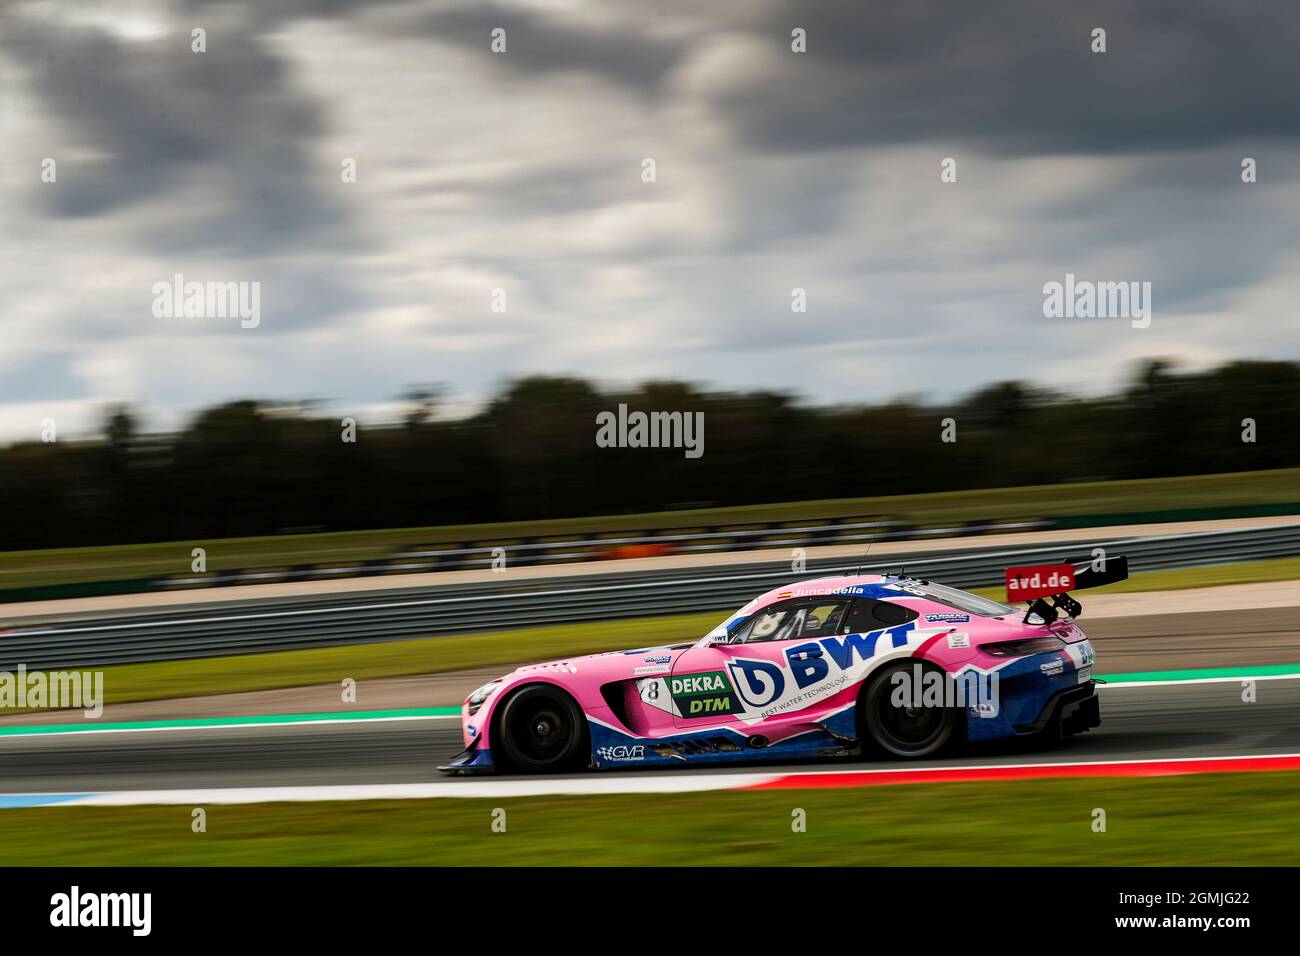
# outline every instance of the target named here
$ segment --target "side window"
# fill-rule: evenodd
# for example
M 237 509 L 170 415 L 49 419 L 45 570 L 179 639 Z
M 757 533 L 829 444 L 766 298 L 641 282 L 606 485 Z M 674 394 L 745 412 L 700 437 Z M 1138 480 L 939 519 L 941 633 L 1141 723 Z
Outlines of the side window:
M 802 623 L 802 632 L 792 636 L 804 638 L 830 636 L 839 633 L 850 602 L 846 599 L 823 600 L 810 604 L 807 615 Z
M 746 643 L 790 640 L 838 634 L 849 602 L 845 599 L 815 599 L 804 599 L 773 605 L 754 615 L 733 638 L 731 643 Z
M 915 610 L 898 604 L 867 598 L 859 598 L 854 604 L 848 620 L 848 633 L 861 633 L 902 624 L 916 619 L 918 615 Z

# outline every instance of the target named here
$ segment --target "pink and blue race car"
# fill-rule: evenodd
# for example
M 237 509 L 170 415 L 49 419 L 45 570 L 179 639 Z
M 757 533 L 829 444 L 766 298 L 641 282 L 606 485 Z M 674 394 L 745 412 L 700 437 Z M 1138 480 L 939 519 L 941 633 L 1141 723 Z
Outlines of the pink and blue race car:
M 557 772 L 584 769 L 874 755 L 922 759 L 963 743 L 1031 738 L 1053 741 L 1100 725 L 1100 712 L 1093 679 L 1093 646 L 1074 621 L 1081 608 L 1065 593 L 1018 608 L 962 590 L 897 574 L 823 578 L 775 589 L 750 602 L 694 643 L 603 653 L 522 667 L 475 690 L 463 703 L 462 726 L 466 750 L 443 771 Z

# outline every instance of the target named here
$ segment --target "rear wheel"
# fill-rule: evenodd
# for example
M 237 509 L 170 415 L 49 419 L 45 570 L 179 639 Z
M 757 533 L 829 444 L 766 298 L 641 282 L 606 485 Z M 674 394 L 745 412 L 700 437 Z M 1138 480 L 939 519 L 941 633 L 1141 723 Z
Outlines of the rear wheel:
M 586 723 L 580 708 L 571 696 L 558 688 L 543 683 L 523 687 L 510 696 L 499 708 L 493 740 L 494 758 L 506 768 L 527 772 L 556 772 L 581 769 L 588 754 Z
M 933 664 L 907 659 L 885 665 L 859 697 L 858 725 L 864 741 L 864 752 L 872 748 L 894 757 L 920 758 L 934 755 L 959 738 L 963 715 L 959 709 L 926 702 L 926 688 L 937 679 L 939 689 L 946 689 L 945 672 Z

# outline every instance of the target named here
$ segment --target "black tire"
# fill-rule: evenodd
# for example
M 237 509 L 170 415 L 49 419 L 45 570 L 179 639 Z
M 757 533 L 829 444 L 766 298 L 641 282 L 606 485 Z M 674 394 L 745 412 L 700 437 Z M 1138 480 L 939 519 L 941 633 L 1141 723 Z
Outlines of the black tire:
M 898 707 L 892 700 L 896 687 L 893 676 L 902 671 L 913 677 L 918 663 L 923 673 L 945 673 L 935 665 L 913 659 L 904 659 L 885 665 L 861 693 L 858 704 L 858 725 L 865 755 L 874 752 L 898 758 L 915 759 L 929 757 L 960 741 L 964 727 L 964 713 L 961 708 L 925 706 L 915 707 Z
M 531 773 L 560 772 L 582 769 L 590 758 L 586 720 L 577 703 L 569 694 L 549 684 L 529 684 L 512 693 L 500 706 L 496 715 L 492 746 L 494 761 L 505 769 Z

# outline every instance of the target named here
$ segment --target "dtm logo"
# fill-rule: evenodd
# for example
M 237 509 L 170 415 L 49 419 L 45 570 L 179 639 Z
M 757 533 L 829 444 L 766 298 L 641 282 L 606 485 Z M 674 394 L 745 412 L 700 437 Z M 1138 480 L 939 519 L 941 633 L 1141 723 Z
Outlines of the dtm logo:
M 628 746 L 624 745 L 604 746 L 597 748 L 596 752 L 599 758 L 605 760 L 639 760 L 644 759 L 645 749 L 643 745 Z
M 770 661 L 739 658 L 727 664 L 734 688 L 748 707 L 758 709 L 766 707 L 783 697 L 787 688 L 787 673 L 798 691 L 819 684 L 830 676 L 833 667 L 836 673 L 850 669 L 856 662 L 869 660 L 878 653 L 905 646 L 916 624 L 909 623 L 867 633 L 820 639 L 787 649 L 785 653 L 786 666 Z M 888 637 L 888 645 L 882 649 L 879 645 L 881 637 Z
M 685 718 L 697 718 L 730 714 L 739 712 L 740 708 L 725 674 L 721 670 L 682 676 L 674 676 L 669 679 L 669 690 L 680 715 Z

